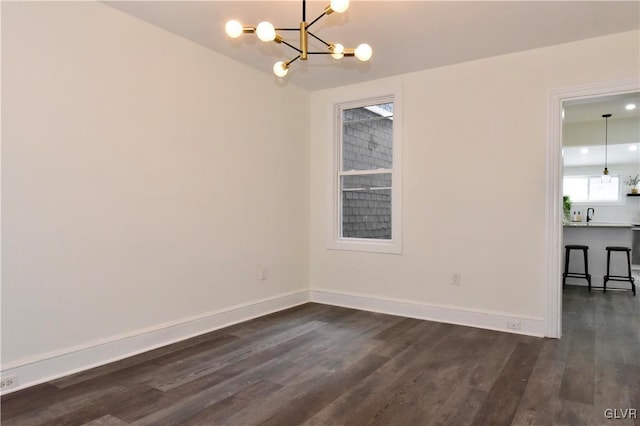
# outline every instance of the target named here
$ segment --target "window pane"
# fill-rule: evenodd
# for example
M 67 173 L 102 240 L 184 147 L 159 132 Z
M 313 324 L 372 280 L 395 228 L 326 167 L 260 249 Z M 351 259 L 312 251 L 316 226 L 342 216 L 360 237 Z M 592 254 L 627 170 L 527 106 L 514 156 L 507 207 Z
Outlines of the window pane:
M 572 202 L 614 202 L 620 200 L 620 176 L 611 176 L 610 183 L 602 183 L 601 176 L 566 176 L 563 180 L 563 195 L 569 195 Z
M 386 174 L 346 176 L 341 176 L 342 208 L 342 237 L 347 238 L 391 239 L 391 188 L 392 178 L 390 173 Z
M 564 177 L 563 182 L 563 195 L 567 195 L 570 196 L 572 202 L 579 202 L 588 200 L 588 187 L 589 183 L 588 178 L 584 177 Z
M 619 178 L 612 176 L 609 183 L 602 183 L 601 177 L 589 177 L 590 184 L 589 201 L 619 201 Z
M 344 109 L 342 113 L 342 171 L 359 170 L 392 169 L 393 119 L 393 102 L 363 107 Z

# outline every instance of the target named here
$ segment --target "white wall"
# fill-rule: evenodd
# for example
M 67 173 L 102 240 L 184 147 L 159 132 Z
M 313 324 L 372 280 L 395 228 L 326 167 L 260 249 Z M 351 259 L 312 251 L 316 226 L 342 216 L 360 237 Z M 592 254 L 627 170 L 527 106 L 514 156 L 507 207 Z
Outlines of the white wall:
M 554 88 L 636 77 L 640 72 L 640 33 L 635 31 L 408 74 L 374 82 L 311 93 L 311 254 L 310 281 L 313 292 L 332 294 L 335 300 L 355 301 L 347 295 L 360 296 L 359 307 L 386 301 L 399 314 L 405 306 L 426 317 L 439 313 L 444 320 L 484 326 L 497 318 L 511 317 L 534 321 L 530 332 L 539 334 L 545 313 L 546 282 L 545 259 L 546 148 L 549 114 L 549 91 Z M 384 84 L 402 84 L 404 89 L 404 169 L 403 252 L 401 256 L 329 250 L 325 246 L 330 160 L 325 151 L 332 138 L 327 125 L 333 99 L 375 88 Z M 462 284 L 458 287 L 449 285 L 452 272 L 462 272 Z M 507 326 L 503 320 L 498 329 Z
M 4 371 L 43 362 L 104 343 L 192 320 L 258 301 L 308 290 L 308 93 L 294 87 L 280 87 L 273 78 L 97 2 L 2 2 L 2 359 Z M 83 360 L 43 370 L 20 381 L 34 381 L 82 366 Z M 258 280 L 260 268 L 268 267 L 268 280 Z M 135 344 L 125 350 L 140 350 Z

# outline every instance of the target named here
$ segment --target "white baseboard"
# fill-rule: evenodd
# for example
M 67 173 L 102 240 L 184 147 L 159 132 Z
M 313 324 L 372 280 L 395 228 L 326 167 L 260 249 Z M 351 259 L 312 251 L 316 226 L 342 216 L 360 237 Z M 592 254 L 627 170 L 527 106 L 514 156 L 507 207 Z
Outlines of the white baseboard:
M 243 304 L 198 316 L 158 325 L 150 328 L 91 342 L 84 345 L 52 352 L 2 365 L 1 377 L 15 376 L 19 385 L 0 393 L 6 394 L 75 373 L 112 362 L 234 324 L 309 302 L 309 290 L 303 290 Z
M 388 314 L 433 321 L 520 334 L 540 337 L 544 337 L 544 320 L 541 318 L 525 317 L 496 312 L 469 310 L 453 307 L 427 304 L 411 301 L 372 297 L 363 295 L 342 293 L 328 290 L 316 289 L 310 291 L 310 300 L 314 302 Z M 507 322 L 520 323 L 520 330 L 515 330 L 507 327 Z
M 541 337 L 544 333 L 544 321 L 540 318 L 530 318 L 502 313 L 466 310 L 462 308 L 433 305 L 404 300 L 398 300 L 337 292 L 328 290 L 316 289 L 289 293 L 270 298 L 231 307 L 199 316 L 159 325 L 146 329 L 89 343 L 85 345 L 48 353 L 2 365 L 1 377 L 15 376 L 19 382 L 18 386 L 1 393 L 6 394 L 81 371 L 99 366 L 241 322 L 309 302 L 313 302 L 407 317 Z M 521 326 L 520 331 L 507 328 L 507 321 L 519 322 Z

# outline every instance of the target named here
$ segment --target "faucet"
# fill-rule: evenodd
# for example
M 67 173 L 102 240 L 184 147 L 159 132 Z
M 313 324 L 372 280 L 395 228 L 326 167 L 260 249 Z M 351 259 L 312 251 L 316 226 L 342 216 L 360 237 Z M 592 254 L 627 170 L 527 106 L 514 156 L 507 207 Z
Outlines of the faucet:
M 595 212 L 596 211 L 592 208 L 588 208 L 587 211 L 586 218 L 586 222 L 588 223 L 593 219 L 593 215 Z M 591 215 L 590 217 L 589 211 L 591 211 Z

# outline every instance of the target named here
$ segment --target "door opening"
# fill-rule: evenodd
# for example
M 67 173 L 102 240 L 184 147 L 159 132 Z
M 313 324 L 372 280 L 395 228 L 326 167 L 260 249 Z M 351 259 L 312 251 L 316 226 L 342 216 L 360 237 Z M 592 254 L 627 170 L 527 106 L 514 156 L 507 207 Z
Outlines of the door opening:
M 547 311 L 545 321 L 546 337 L 560 338 L 562 334 L 562 291 L 563 221 L 564 217 L 562 204 L 563 162 L 562 152 L 563 142 L 562 132 L 563 126 L 563 107 L 569 103 L 594 103 L 615 95 L 621 95 L 640 91 L 640 78 L 626 80 L 606 82 L 572 87 L 554 90 L 550 92 L 550 102 L 549 135 L 547 145 L 547 195 L 546 218 L 547 239 L 546 243 L 547 251 Z

